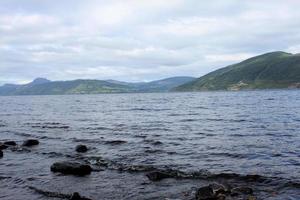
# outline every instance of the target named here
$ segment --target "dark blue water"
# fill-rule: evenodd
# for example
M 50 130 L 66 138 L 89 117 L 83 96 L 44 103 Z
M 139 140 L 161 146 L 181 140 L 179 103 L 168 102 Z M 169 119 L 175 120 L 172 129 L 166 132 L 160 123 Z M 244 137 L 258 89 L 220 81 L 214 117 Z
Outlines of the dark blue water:
M 193 199 L 195 188 L 214 182 L 226 182 L 232 184 L 247 184 L 254 188 L 256 196 L 262 199 L 300 199 L 300 90 L 277 91 L 220 92 L 180 93 L 118 94 L 54 96 L 24 96 L 0 97 L 0 141 L 15 140 L 20 144 L 27 138 L 37 138 L 41 145 L 28 149 L 19 148 L 4 150 L 4 156 L 0 161 L 0 199 L 14 200 L 29 199 L 57 199 L 40 193 L 33 189 L 67 194 L 77 192 L 94 199 Z M 145 175 L 150 167 L 157 169 L 171 169 L 189 174 L 198 173 L 214 175 L 222 173 L 234 173 L 242 176 L 252 174 L 263 176 L 266 181 L 249 183 L 242 180 L 221 177 L 220 179 L 172 178 L 152 183 Z M 87 162 L 95 167 L 105 163 L 106 167 L 85 177 L 63 176 L 50 172 L 50 166 L 54 161 L 73 160 Z M 77 154 L 74 149 L 77 144 L 85 144 L 91 149 L 87 154 Z M 123 141 L 116 144 L 112 144 L 116 140 Z

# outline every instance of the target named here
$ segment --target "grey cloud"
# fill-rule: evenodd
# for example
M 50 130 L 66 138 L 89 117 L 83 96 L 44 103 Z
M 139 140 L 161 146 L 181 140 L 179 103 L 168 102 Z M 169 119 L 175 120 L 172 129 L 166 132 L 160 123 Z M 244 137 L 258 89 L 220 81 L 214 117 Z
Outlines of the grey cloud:
M 281 50 L 295 52 L 300 49 L 300 14 L 298 10 L 300 2 L 292 0 L 268 0 L 264 1 L 216 0 L 209 1 L 183 0 L 150 1 L 144 0 L 120 0 L 104 1 L 88 0 L 84 1 L 78 0 L 57 1 L 53 0 L 29 0 L 25 1 L 13 0 L 0 0 L 0 83 L 8 81 L 23 82 L 41 76 L 56 80 L 63 80 L 79 78 L 117 79 L 131 81 L 151 80 L 174 75 L 187 75 L 200 76 L 210 71 L 242 60 L 248 57 L 270 51 Z

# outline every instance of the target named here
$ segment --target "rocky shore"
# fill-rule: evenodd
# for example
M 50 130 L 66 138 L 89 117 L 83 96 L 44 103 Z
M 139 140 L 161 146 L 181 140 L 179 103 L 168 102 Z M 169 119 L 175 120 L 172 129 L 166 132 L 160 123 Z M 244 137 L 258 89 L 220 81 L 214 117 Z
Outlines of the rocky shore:
M 154 184 L 158 182 L 164 181 L 164 179 L 170 179 L 183 180 L 187 179 L 200 180 L 204 180 L 209 183 L 200 187 L 195 186 L 193 190 L 193 194 L 186 198 L 190 200 L 239 200 L 237 199 L 253 200 L 260 199 L 259 196 L 260 191 L 256 191 L 260 184 L 265 183 L 263 184 L 269 183 L 271 186 L 276 180 L 276 178 L 270 178 L 257 175 L 243 175 L 231 173 L 227 173 L 211 174 L 207 172 L 193 172 L 189 173 L 169 168 L 160 169 L 152 166 L 133 165 L 129 165 L 118 163 L 104 159 L 100 157 L 90 157 L 85 155 L 90 148 L 83 144 L 80 144 L 74 147 L 74 156 L 69 160 L 55 162 L 48 168 L 54 173 L 58 175 L 60 174 L 72 176 L 85 176 L 105 170 L 115 170 L 119 172 L 142 173 L 147 177 L 149 182 L 145 184 Z M 40 145 L 39 141 L 35 139 L 28 139 L 19 144 L 14 141 L 4 141 L 0 143 L 0 159 L 5 156 L 6 151 L 19 151 L 30 152 L 31 148 Z M 49 197 L 74 200 L 89 200 L 88 197 L 81 196 L 77 191 L 72 194 L 64 194 L 53 191 L 47 191 L 31 186 L 29 188 L 40 194 Z M 110 143 L 113 145 L 122 144 L 122 143 L 118 141 Z M 299 187 L 296 182 L 295 187 Z

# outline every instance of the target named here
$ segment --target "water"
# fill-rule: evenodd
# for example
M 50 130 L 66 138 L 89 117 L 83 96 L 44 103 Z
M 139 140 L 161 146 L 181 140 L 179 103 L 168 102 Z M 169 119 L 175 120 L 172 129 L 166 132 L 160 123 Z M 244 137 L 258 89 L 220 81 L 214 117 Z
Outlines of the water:
M 300 199 L 300 90 L 295 90 L 271 91 L 221 92 L 183 93 L 116 94 L 65 96 L 28 96 L 0 97 L 0 141 L 15 140 L 20 144 L 27 138 L 38 138 L 40 145 L 27 150 L 18 148 L 4 151 L 4 156 L 0 161 L 0 199 L 15 200 L 32 199 L 58 199 L 37 191 L 45 191 L 66 194 L 76 192 L 93 199 L 193 199 L 196 188 L 215 182 L 237 185 L 250 185 L 254 190 L 254 195 L 262 199 Z M 87 162 L 99 170 L 86 177 L 64 176 L 50 172 L 50 167 L 53 162 L 65 160 Z M 186 177 L 165 179 L 157 182 L 149 181 L 145 174 L 154 169 L 170 169 L 187 174 L 208 174 L 216 177 L 207 179 Z M 237 176 L 252 175 L 260 175 L 265 181 L 256 181 L 218 176 L 223 173 L 233 173 Z M 87 154 L 77 154 L 74 149 L 77 144 L 85 144 L 91 149 Z M 124 141 L 115 144 L 111 141 Z

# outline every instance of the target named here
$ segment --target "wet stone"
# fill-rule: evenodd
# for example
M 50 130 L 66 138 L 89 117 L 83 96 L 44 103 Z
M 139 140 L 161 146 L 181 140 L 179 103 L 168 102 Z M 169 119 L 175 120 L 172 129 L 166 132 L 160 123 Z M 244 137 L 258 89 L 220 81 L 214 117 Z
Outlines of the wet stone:
M 89 165 L 87 165 L 75 162 L 55 162 L 51 167 L 51 171 L 54 172 L 59 172 L 63 174 L 69 174 L 81 176 L 87 175 L 91 173 L 92 169 Z
M 224 186 L 225 185 L 214 183 L 213 183 L 209 185 L 213 190 L 215 194 L 225 194 L 230 193 L 229 189 Z
M 24 146 L 29 147 L 34 146 L 39 144 L 39 141 L 35 139 L 31 139 L 24 141 L 25 142 L 21 145 Z
M 92 200 L 90 199 L 85 197 L 79 196 L 81 195 L 77 192 L 76 192 L 72 194 L 70 198 L 70 200 Z
M 231 195 L 233 196 L 244 195 L 253 194 L 253 192 L 252 188 L 246 187 L 235 187 L 237 188 L 233 188 L 231 191 Z
M 88 151 L 88 148 L 84 145 L 77 145 L 76 147 L 76 151 L 80 153 L 84 153 Z
M 202 187 L 197 190 L 196 195 L 196 200 L 217 200 L 217 199 L 216 195 L 215 195 L 212 187 L 210 186 L 204 186 L 206 187 Z
M 8 148 L 8 145 L 2 144 L 0 144 L 0 150 L 3 150 Z
M 246 199 L 249 200 L 256 200 L 258 199 L 254 196 L 250 196 Z
M 107 144 L 116 145 L 124 144 L 128 142 L 121 140 L 113 140 L 112 141 L 108 141 L 104 142 Z
M 4 151 L 0 150 L 0 158 L 4 157 L 3 156 L 3 152 Z
M 218 194 L 220 195 L 217 195 L 216 199 L 219 200 L 225 200 L 226 199 L 226 195 L 222 194 Z
M 18 144 L 14 141 L 7 141 L 3 143 L 5 144 L 3 145 L 12 146 L 16 146 Z
M 154 181 L 159 181 L 166 178 L 170 178 L 172 177 L 168 174 L 164 172 L 156 171 L 155 172 L 151 172 L 145 175 L 147 176 L 149 180 Z

